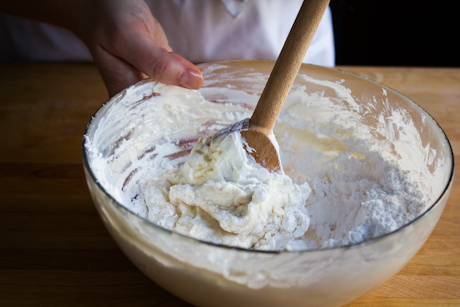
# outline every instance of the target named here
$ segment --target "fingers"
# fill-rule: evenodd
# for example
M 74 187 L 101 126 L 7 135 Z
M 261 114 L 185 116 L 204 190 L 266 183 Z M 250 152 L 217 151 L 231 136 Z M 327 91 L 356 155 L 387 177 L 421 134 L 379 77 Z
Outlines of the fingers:
M 184 58 L 172 52 L 168 52 L 164 49 L 160 47 L 156 47 L 152 45 L 145 50 L 152 50 L 152 52 L 147 52 L 134 59 L 133 63 L 137 68 L 145 73 L 155 80 L 168 84 L 177 85 L 192 89 L 198 89 L 202 86 L 203 78 L 199 69 L 194 65 Z
M 161 55 L 153 57 L 154 63 L 150 63 L 144 71 L 152 71 L 149 75 L 143 73 L 138 69 L 123 59 L 114 55 L 100 46 L 97 46 L 93 53 L 94 60 L 104 81 L 110 97 L 114 96 L 125 88 L 142 80 L 148 77 L 160 82 L 167 84 L 176 85 L 191 89 L 198 89 L 202 87 L 203 81 L 203 76 L 196 66 L 192 65 L 195 69 L 189 67 L 189 66 L 181 64 L 184 59 L 170 51 L 165 54 L 161 50 Z
M 123 89 L 148 77 L 130 64 L 101 47 L 97 46 L 93 52 L 93 56 L 95 63 L 106 86 L 109 96 L 111 97 L 122 91 Z
M 110 96 L 114 95 L 128 86 L 148 77 L 163 83 L 180 86 L 192 89 L 199 89 L 203 83 L 203 77 L 199 69 L 189 61 L 177 54 L 173 53 L 162 27 L 152 15 L 147 5 L 142 0 L 132 1 L 101 1 L 94 2 L 89 25 L 82 30 L 81 36 L 87 43 L 92 53 L 96 64 L 106 85 Z
M 192 89 L 198 89 L 202 86 L 203 80 L 202 74 L 198 68 L 186 59 L 166 49 L 170 49 L 169 45 L 166 45 L 166 48 L 157 43 L 158 35 L 156 39 L 147 32 L 139 32 L 134 34 L 126 44 L 120 44 L 120 48 L 118 51 L 120 56 L 139 70 L 143 72 L 154 80 L 168 84 L 177 85 Z
M 203 83 L 203 77 L 198 68 L 180 56 L 171 52 L 167 52 L 165 49 L 154 52 L 146 57 L 146 61 L 131 61 L 137 63 L 139 69 L 128 62 L 129 58 L 125 60 L 120 57 L 116 56 L 102 47 L 98 45 L 93 52 L 94 60 L 104 81 L 110 97 L 114 96 L 125 88 L 142 80 L 149 77 L 159 82 L 167 84 L 176 85 L 191 89 L 200 89 Z M 148 74 L 142 73 L 142 71 L 149 72 Z

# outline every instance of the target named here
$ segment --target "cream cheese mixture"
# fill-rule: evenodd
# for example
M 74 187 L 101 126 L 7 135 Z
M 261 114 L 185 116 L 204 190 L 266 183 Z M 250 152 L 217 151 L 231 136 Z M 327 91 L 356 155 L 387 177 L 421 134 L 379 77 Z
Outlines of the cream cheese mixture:
M 173 171 L 158 179 L 149 181 L 141 190 L 141 198 L 148 208 L 148 218 L 159 225 L 189 236 L 214 243 L 251 248 L 270 250 L 280 249 L 293 240 L 301 238 L 308 229 L 309 221 L 305 206 L 306 200 L 311 191 L 307 183 L 300 185 L 294 184 L 287 175 L 279 173 L 271 173 L 256 163 L 252 157 L 243 148 L 242 136 L 238 131 L 215 138 L 211 136 L 201 138 L 192 151 L 187 161 L 182 168 Z
M 411 161 L 398 161 L 398 155 L 388 139 L 382 136 L 386 126 L 377 125 L 383 132 L 372 129 L 360 122 L 372 109 L 365 110 L 357 104 L 349 91 L 339 83 L 311 79 L 304 75 L 306 81 L 334 91 L 336 97 L 326 97 L 321 90 L 307 93 L 304 86 L 293 86 L 273 131 L 279 144 L 284 172 L 271 173 L 259 166 L 243 148 L 244 140 L 239 133 L 230 133 L 211 140 L 208 136 L 233 123 L 249 117 L 260 94 L 234 90 L 230 86 L 215 88 L 210 87 L 195 91 L 150 81 L 128 89 L 119 102 L 112 106 L 99 124 L 93 143 L 87 145 L 92 155 L 91 164 L 100 183 L 116 200 L 132 211 L 163 227 L 200 240 L 226 245 L 265 250 L 300 250 L 352 244 L 376 237 L 395 230 L 411 221 L 424 211 L 430 193 L 422 192 L 423 181 L 401 165 L 409 165 Z M 391 110 L 392 130 L 401 126 L 398 137 L 410 146 L 410 142 L 418 141 L 412 122 L 397 110 Z M 430 152 L 413 151 L 421 156 L 412 155 L 413 159 L 426 159 Z M 196 144 L 198 137 L 202 137 L 189 156 L 188 151 Z M 260 74 L 251 78 L 266 78 Z M 213 102 L 202 96 L 213 97 Z

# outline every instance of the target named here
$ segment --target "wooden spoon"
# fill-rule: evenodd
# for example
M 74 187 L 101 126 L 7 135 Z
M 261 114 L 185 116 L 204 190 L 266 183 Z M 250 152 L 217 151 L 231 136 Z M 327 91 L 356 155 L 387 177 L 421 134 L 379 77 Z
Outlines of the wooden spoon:
M 273 136 L 272 129 L 280 112 L 289 91 L 299 70 L 306 53 L 330 0 L 304 0 L 301 8 L 292 27 L 285 43 L 272 71 L 254 112 L 251 118 L 246 122 L 241 125 L 236 125 L 230 128 L 231 131 L 241 129 L 241 134 L 246 140 L 248 144 L 254 151 L 248 150 L 258 163 L 272 172 L 281 171 L 281 166 L 280 159 L 276 148 L 269 135 Z

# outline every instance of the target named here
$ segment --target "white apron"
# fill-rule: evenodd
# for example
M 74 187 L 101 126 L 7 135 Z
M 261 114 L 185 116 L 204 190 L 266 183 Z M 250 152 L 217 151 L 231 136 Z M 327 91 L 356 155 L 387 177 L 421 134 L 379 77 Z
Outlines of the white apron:
M 303 0 L 146 0 L 154 16 L 160 23 L 165 31 L 172 50 L 194 63 L 247 59 L 276 59 L 282 47 Z M 86 46 L 70 31 L 59 27 L 23 19 L 0 13 L 0 60 L 7 61 L 15 60 L 22 61 L 92 61 L 92 57 Z M 335 59 L 331 12 L 328 7 L 303 62 L 326 66 L 334 66 Z

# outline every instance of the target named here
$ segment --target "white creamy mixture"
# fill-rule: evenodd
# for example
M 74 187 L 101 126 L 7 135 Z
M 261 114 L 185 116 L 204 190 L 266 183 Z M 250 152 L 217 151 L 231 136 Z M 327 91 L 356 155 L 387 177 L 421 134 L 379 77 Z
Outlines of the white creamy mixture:
M 300 185 L 293 184 L 288 176 L 278 173 L 271 173 L 256 163 L 253 158 L 243 148 L 242 136 L 238 131 L 212 139 L 212 136 L 202 138 L 192 151 L 187 161 L 181 169 L 175 170 L 156 180 L 148 181 L 141 191 L 141 198 L 148 208 L 148 218 L 161 226 L 195 238 L 220 244 L 268 250 L 276 250 L 282 248 L 289 242 L 302 237 L 308 229 L 309 221 L 305 206 L 306 200 L 311 191 L 307 183 Z
M 185 154 L 196 142 L 197 137 L 208 135 L 232 123 L 249 117 L 259 94 L 233 90 L 229 87 L 203 88 L 201 94 L 213 98 L 213 102 L 206 100 L 199 92 L 152 82 L 129 88 L 121 101 L 111 107 L 99 124 L 94 140 L 88 147 L 92 153 L 91 164 L 98 180 L 111 195 L 129 209 L 161 226 L 195 238 L 220 244 L 267 250 L 298 250 L 351 244 L 390 232 L 411 221 L 424 211 L 429 193 L 422 193 L 423 182 L 409 170 L 404 170 L 396 162 L 395 156 L 379 149 L 390 146 L 385 134 L 361 124 L 362 117 L 371 112 L 360 108 L 347 89 L 337 82 L 307 80 L 319 86 L 334 89 L 337 97 L 325 97 L 321 90 L 308 94 L 303 86 L 294 86 L 289 95 L 274 130 L 280 149 L 281 160 L 286 173 L 270 173 L 255 163 L 243 148 L 240 133 L 232 133 L 209 142 L 204 136 L 189 156 Z M 405 119 L 388 125 L 392 129 L 403 124 L 405 129 L 398 129 L 399 139 L 417 141 L 410 119 L 401 116 Z M 392 120 L 397 119 L 398 110 L 392 110 Z M 426 159 L 427 151 L 414 158 Z M 232 103 L 223 103 L 230 96 Z M 266 78 L 257 75 L 252 78 Z

